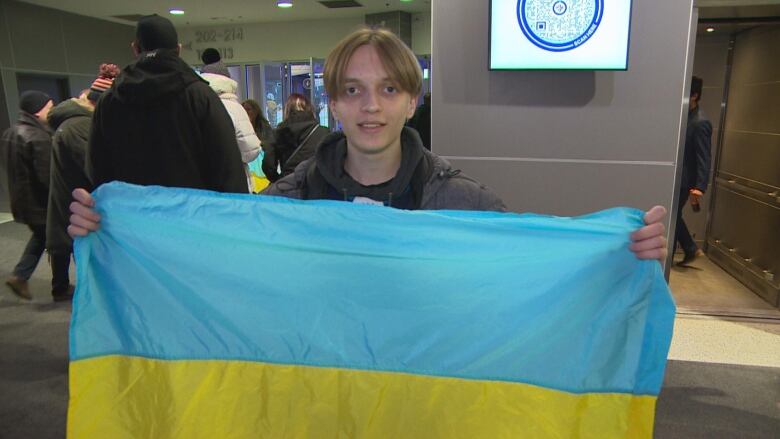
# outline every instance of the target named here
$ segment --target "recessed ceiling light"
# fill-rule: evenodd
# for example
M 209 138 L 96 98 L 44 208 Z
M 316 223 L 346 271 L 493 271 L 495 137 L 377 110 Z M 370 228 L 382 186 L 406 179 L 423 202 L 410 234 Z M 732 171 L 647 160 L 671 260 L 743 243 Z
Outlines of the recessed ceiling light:
M 706 27 L 706 32 L 709 32 L 710 33 L 715 31 L 715 28 L 713 27 L 708 27 L 707 29 Z
M 174 8 L 169 10 L 169 13 L 173 15 L 184 15 L 185 11 L 182 9 L 181 9 Z
M 282 8 L 289 8 L 293 7 L 293 3 L 292 0 L 278 0 L 277 3 L 277 7 Z

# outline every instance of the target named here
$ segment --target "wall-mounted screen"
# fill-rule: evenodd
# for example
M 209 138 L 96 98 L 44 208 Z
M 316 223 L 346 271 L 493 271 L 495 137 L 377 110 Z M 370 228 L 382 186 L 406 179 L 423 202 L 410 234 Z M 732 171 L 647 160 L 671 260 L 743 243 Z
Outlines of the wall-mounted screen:
M 491 70 L 555 70 L 559 69 L 600 70 L 627 70 L 631 11 L 631 0 L 491 0 L 489 66 Z

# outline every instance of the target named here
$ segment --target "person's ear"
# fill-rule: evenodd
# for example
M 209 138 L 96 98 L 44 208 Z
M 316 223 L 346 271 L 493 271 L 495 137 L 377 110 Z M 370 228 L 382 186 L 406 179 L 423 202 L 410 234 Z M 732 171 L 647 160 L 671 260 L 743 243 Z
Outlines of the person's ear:
M 182 44 L 178 43 L 176 47 L 175 51 L 176 49 L 176 54 L 179 55 L 180 55 L 182 47 Z
M 130 44 L 134 57 L 138 57 L 140 55 L 141 51 L 138 45 L 137 41 L 134 41 Z
M 415 112 L 417 107 L 417 103 L 419 96 L 413 96 L 415 95 L 411 96 L 410 97 L 407 110 L 407 115 L 406 117 L 407 121 L 412 118 Z
M 329 106 L 330 112 L 333 117 L 336 121 L 339 121 L 339 116 L 335 106 L 336 102 L 335 100 L 331 99 L 328 104 Z

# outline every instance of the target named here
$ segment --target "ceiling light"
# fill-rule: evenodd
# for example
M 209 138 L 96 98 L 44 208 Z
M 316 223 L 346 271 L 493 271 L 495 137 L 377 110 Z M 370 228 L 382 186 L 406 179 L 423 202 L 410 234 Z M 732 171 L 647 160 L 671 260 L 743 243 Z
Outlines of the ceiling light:
M 715 28 L 713 27 L 708 27 L 707 29 L 706 27 L 706 32 L 710 33 L 715 31 Z
M 293 7 L 293 3 L 292 0 L 278 0 L 277 3 L 277 7 L 282 8 L 289 8 Z
M 169 13 L 173 15 L 184 15 L 185 11 L 182 9 L 181 9 L 174 8 L 169 10 Z

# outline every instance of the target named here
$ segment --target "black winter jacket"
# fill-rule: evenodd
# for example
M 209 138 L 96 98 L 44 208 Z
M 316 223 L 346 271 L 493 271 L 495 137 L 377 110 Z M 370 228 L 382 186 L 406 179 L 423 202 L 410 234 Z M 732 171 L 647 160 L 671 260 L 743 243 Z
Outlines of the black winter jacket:
M 123 69 L 111 89 L 106 92 L 96 107 L 86 160 L 87 172 L 95 186 L 115 180 L 137 184 L 195 188 L 224 192 L 248 192 L 247 183 L 231 119 L 216 93 L 172 50 L 161 49 L 141 54 L 136 62 Z
M 399 207 L 393 200 L 403 200 L 403 192 L 408 190 L 413 194 L 411 198 L 418 198 L 412 207 L 405 208 L 425 210 L 476 210 L 505 212 L 506 207 L 501 199 L 491 190 L 484 185 L 454 169 L 449 162 L 425 149 L 417 132 L 407 127 L 403 131 L 401 137 L 403 152 L 401 168 L 388 187 L 400 182 L 400 187 L 390 197 L 376 200 L 393 207 Z M 359 185 L 351 179 L 343 169 L 346 152 L 346 139 L 343 133 L 337 132 L 328 135 L 321 143 L 315 156 L 299 165 L 294 172 L 266 188 L 261 194 L 298 199 L 342 199 L 346 201 L 353 200 L 355 196 L 367 196 L 372 188 Z M 407 160 L 414 156 L 418 157 L 417 161 Z
M 79 104 L 76 99 L 70 99 L 59 104 L 51 110 L 48 117 L 50 126 L 55 131 L 52 141 L 52 156 L 46 239 L 47 249 L 52 253 L 69 253 L 72 248 L 72 240 L 67 233 L 67 228 L 70 216 L 69 205 L 72 199 L 71 193 L 76 188 L 90 187 L 90 183 L 86 175 L 84 167 L 86 150 L 92 123 L 92 108 Z
M 274 182 L 294 171 L 298 164 L 312 157 L 321 141 L 329 134 L 327 128 L 320 126 L 312 113 L 294 112 L 287 119 L 278 126 L 274 133 L 274 141 L 268 149 L 264 147 L 265 153 L 262 166 L 264 172 L 269 181 Z M 277 170 L 278 166 L 281 170 L 281 175 Z M 306 140 L 311 132 L 313 134 Z
M 46 221 L 46 216 L 49 188 L 49 173 L 51 150 L 51 132 L 48 126 L 42 122 L 35 116 L 22 111 L 16 124 L 4 132 L 1 142 L 7 169 L 11 210 L 15 221 L 29 225 L 44 225 Z

